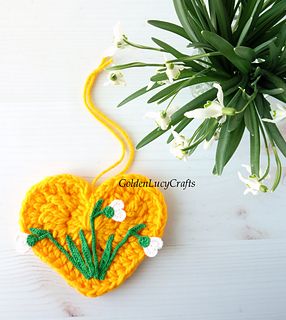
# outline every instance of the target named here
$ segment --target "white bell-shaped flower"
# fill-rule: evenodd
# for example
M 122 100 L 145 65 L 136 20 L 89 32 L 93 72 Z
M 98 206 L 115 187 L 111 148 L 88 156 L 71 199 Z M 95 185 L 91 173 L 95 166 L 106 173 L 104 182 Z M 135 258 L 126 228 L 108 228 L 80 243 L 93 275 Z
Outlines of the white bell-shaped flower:
M 122 222 L 126 217 L 126 213 L 124 209 L 124 202 L 121 200 L 113 200 L 109 205 L 109 207 L 112 207 L 114 212 L 114 216 L 113 214 L 112 219 L 118 222 Z
M 145 253 L 148 257 L 155 257 L 157 254 L 159 249 L 160 250 L 163 246 L 163 242 L 161 238 L 157 237 L 150 237 L 150 242 L 148 246 L 147 247 L 143 247 L 143 249 Z

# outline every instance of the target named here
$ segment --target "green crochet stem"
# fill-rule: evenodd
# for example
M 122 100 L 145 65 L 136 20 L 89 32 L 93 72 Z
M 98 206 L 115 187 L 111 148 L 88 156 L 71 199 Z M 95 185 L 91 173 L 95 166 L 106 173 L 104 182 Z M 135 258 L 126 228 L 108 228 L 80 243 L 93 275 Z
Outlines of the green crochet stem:
M 143 242 L 146 237 L 141 236 L 137 233 L 147 226 L 144 224 L 139 224 L 129 229 L 124 237 L 116 246 L 112 251 L 112 243 L 114 239 L 114 234 L 110 235 L 107 241 L 106 246 L 102 255 L 100 262 L 99 261 L 96 249 L 96 234 L 94 224 L 95 219 L 102 214 L 106 215 L 108 218 L 112 218 L 114 213 L 113 208 L 108 206 L 101 210 L 103 200 L 99 199 L 96 203 L 90 217 L 90 226 L 92 235 L 91 250 L 90 249 L 83 230 L 78 231 L 81 245 L 81 252 L 77 247 L 72 238 L 68 235 L 66 235 L 67 250 L 54 238 L 50 231 L 36 228 L 30 228 L 31 233 L 27 238 L 28 245 L 32 247 L 38 242 L 44 239 L 49 239 L 66 257 L 80 272 L 87 279 L 96 278 L 94 279 L 104 280 L 107 272 L 119 249 L 128 241 L 129 237 L 134 236 L 139 240 L 139 244 L 144 247 Z
M 101 213 L 101 211 L 100 211 L 103 201 L 102 199 L 98 200 L 94 207 L 94 208 L 90 217 L 90 224 L 92 236 L 92 251 L 94 270 L 94 276 L 97 280 L 99 277 L 98 258 L 96 248 L 96 234 L 94 226 L 94 222 L 97 216 L 98 217 Z

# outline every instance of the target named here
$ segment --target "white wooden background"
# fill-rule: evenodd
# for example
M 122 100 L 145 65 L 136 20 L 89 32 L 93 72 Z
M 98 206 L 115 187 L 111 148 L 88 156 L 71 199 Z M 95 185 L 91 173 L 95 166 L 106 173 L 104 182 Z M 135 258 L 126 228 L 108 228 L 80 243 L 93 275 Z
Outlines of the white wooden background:
M 150 44 L 150 35 L 181 45 L 175 38 L 145 24 L 148 18 L 176 21 L 171 0 L 124 0 L 86 1 L 61 0 L 0 0 L 0 195 L 0 319 L 29 319 L 78 317 L 84 319 L 168 319 L 217 320 L 284 320 L 286 316 L 286 224 L 285 195 L 286 187 L 285 170 L 282 184 L 276 193 L 254 197 L 242 195 L 244 187 L 238 180 L 236 173 L 242 163 L 247 163 L 247 139 L 221 178 L 214 177 L 210 174 L 213 164 L 214 148 L 207 152 L 201 149 L 186 163 L 173 159 L 162 139 L 139 151 L 132 171 L 141 173 L 153 178 L 193 178 L 198 185 L 190 191 L 172 190 L 164 191 L 169 207 L 169 219 L 165 237 L 165 246 L 156 259 L 144 261 L 132 278 L 115 291 L 96 299 L 85 298 L 74 291 L 57 275 L 32 254 L 22 255 L 16 252 L 14 243 L 20 206 L 28 188 L 46 176 L 61 173 L 73 173 L 90 179 L 118 156 L 119 146 L 100 124 L 93 120 L 83 107 L 81 92 L 85 78 L 96 65 L 103 50 L 111 44 L 113 24 L 120 19 L 130 40 Z M 137 143 L 153 126 L 151 122 L 143 118 L 145 112 L 152 109 L 142 98 L 119 110 L 115 108 L 117 102 L 142 85 L 151 70 L 126 72 L 129 84 L 125 89 L 101 87 L 103 77 L 97 89 L 97 100 L 105 111 L 124 126 Z M 133 50 L 121 51 L 116 62 L 161 59 L 160 55 Z M 187 91 L 176 103 L 180 106 L 191 93 Z

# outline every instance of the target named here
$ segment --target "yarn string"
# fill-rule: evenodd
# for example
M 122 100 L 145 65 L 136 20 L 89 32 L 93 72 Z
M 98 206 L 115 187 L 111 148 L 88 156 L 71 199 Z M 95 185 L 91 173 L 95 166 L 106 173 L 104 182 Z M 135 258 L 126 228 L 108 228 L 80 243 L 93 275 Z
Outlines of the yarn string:
M 109 118 L 95 106 L 92 96 L 92 91 L 96 80 L 98 76 L 113 60 L 109 57 L 104 57 L 99 65 L 88 77 L 85 84 L 84 89 L 83 97 L 85 105 L 88 111 L 114 135 L 119 142 L 121 146 L 121 154 L 118 160 L 106 169 L 104 170 L 93 179 L 92 184 L 94 186 L 100 177 L 101 177 L 106 173 L 121 164 L 125 157 L 128 148 L 129 155 L 128 159 L 124 167 L 118 174 L 124 173 L 129 169 L 132 164 L 134 160 L 135 149 L 134 148 L 133 143 L 128 135 L 123 128 L 122 128 L 114 121 Z

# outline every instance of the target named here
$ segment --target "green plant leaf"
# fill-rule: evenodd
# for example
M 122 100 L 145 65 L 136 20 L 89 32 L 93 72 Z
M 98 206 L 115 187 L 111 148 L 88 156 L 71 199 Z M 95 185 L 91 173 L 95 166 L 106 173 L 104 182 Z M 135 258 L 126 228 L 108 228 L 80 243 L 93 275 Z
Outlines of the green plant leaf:
M 180 52 L 173 47 L 168 44 L 167 43 L 156 38 L 152 37 L 152 41 L 167 52 L 173 55 L 174 57 L 179 58 L 187 57 L 188 56 Z
M 286 142 L 278 128 L 274 123 L 269 123 L 265 122 L 264 124 L 267 129 L 269 133 L 276 145 L 284 156 L 285 158 L 286 156 Z
M 110 67 L 106 68 L 107 71 L 115 71 L 132 68 L 149 67 L 164 67 L 164 64 L 149 63 L 139 62 L 134 62 L 125 64 L 117 65 Z
M 199 107 L 204 105 L 208 100 L 213 100 L 216 96 L 217 89 L 210 89 L 196 98 L 191 101 L 182 107 L 171 116 L 171 121 L 170 126 L 176 125 L 178 123 L 184 118 L 184 114 L 185 112 L 193 110 Z M 151 142 L 169 130 L 170 128 L 166 130 L 163 130 L 159 128 L 156 128 L 146 136 L 137 144 L 136 149 L 139 149 Z
M 277 23 L 282 19 L 285 18 L 286 8 L 286 2 L 284 1 L 276 1 L 270 9 L 266 11 L 261 15 L 259 17 L 257 21 L 255 31 L 252 36 L 251 39 L 253 42 L 253 38 L 257 37 L 262 34 Z
M 255 174 L 258 178 L 260 175 L 260 138 L 259 121 L 256 113 L 255 106 L 252 102 L 249 107 L 245 110 L 244 115 L 244 121 L 246 126 L 250 133 L 250 161 L 252 174 Z
M 179 122 L 179 123 L 174 130 L 178 133 L 180 133 L 184 128 L 188 126 L 193 119 L 192 119 L 185 117 Z M 168 144 L 175 139 L 174 138 L 173 134 L 172 133 L 168 138 L 167 143 Z
M 262 8 L 264 0 L 249 0 L 242 3 L 242 10 L 239 18 L 238 25 L 237 29 L 235 33 L 235 38 L 238 38 L 238 46 L 242 43 L 247 36 L 249 32 L 254 28 L 251 27 L 255 25 Z
M 198 48 L 207 49 L 209 51 L 214 51 L 214 49 L 209 45 L 205 43 L 199 42 L 194 42 L 190 43 L 186 46 L 189 48 Z
M 250 17 L 246 24 L 245 25 L 239 37 L 237 44 L 237 46 L 241 46 L 251 26 L 253 21 L 253 17 Z
M 241 46 L 237 46 L 239 47 L 234 48 L 235 53 L 240 57 L 251 62 L 255 59 L 256 54 L 254 50 L 248 47 Z
M 240 124 L 235 130 L 231 131 L 228 130 L 229 121 L 229 117 L 226 122 L 222 125 L 221 129 L 216 152 L 216 162 L 215 167 L 213 171 L 214 174 L 221 175 L 225 166 L 231 158 L 235 152 L 240 142 L 244 132 L 245 126 L 244 122 L 242 121 L 241 120 Z
M 276 124 L 267 122 L 263 122 L 263 124 L 266 129 L 268 134 L 273 140 L 276 145 L 284 156 L 286 157 L 286 142 Z M 261 119 L 265 118 L 272 119 L 270 111 L 271 110 L 270 105 L 270 104 L 262 95 L 258 95 L 256 98 L 255 103 Z
M 197 74 L 196 73 L 196 72 L 191 69 L 183 69 L 180 73 L 179 78 L 176 80 L 179 80 L 191 77 Z M 168 80 L 168 78 L 165 72 L 161 72 L 163 73 L 159 73 L 151 77 L 150 80 L 155 82 L 160 81 L 158 82 Z
M 263 69 L 262 72 L 264 75 L 266 79 L 265 80 L 266 83 L 270 83 L 270 87 L 267 88 L 270 89 L 280 89 L 280 88 L 284 90 L 282 93 L 279 94 L 278 95 L 276 91 L 275 97 L 281 100 L 282 101 L 286 102 L 286 85 L 285 80 L 284 80 L 277 76 Z
M 191 61 L 198 60 L 205 57 L 218 56 L 223 55 L 219 52 L 209 52 L 211 53 L 206 53 L 198 54 L 190 56 L 183 56 L 179 58 L 176 60 L 172 60 L 169 62 L 186 62 L 186 63 Z M 203 61 L 203 63 L 208 63 L 205 61 Z
M 87 271 L 84 261 L 76 245 L 72 239 L 69 235 L 66 236 L 66 240 L 69 250 L 70 250 L 70 254 L 76 267 L 82 274 L 86 275 Z
M 231 24 L 229 18 L 229 14 L 226 10 L 226 2 L 222 0 L 211 0 L 211 1 L 213 8 L 214 13 L 215 11 L 217 30 L 218 34 L 220 34 L 223 38 L 228 40 L 230 41 L 232 37 Z
M 244 74 L 248 73 L 250 69 L 250 64 L 248 60 L 243 59 L 236 54 L 232 45 L 227 41 L 221 37 L 214 33 L 206 31 L 202 31 L 202 34 L 206 41 L 211 44 L 214 48 L 227 58 L 230 62 Z
M 79 236 L 81 243 L 81 249 L 87 268 L 88 275 L 90 278 L 93 277 L 95 268 L 94 268 L 92 256 L 89 246 L 84 234 L 83 230 L 80 230 L 79 235 Z
M 230 100 L 227 104 L 227 107 L 231 107 L 236 109 L 237 111 L 241 111 L 244 107 L 246 103 L 245 99 L 243 98 L 242 93 L 240 89 L 238 89 L 234 95 L 230 95 L 231 99 Z M 234 116 L 229 118 L 228 129 L 229 132 L 231 132 L 237 129 L 240 125 L 243 118 L 243 113 L 239 113 Z
M 147 91 L 147 86 L 144 87 L 140 89 L 133 93 L 129 96 L 120 102 L 117 106 L 118 107 L 120 107 L 137 98 L 144 94 L 149 92 L 163 85 L 159 84 L 158 84 L 154 82 L 154 84 L 152 88 L 148 90 Z
M 174 6 L 178 17 L 185 31 L 188 35 L 189 39 L 192 41 L 197 41 L 199 40 L 194 30 L 196 27 L 194 29 L 194 21 L 193 23 L 191 16 L 190 18 L 189 12 L 187 8 L 184 0 L 173 0 Z
M 167 96 L 168 98 L 172 96 L 184 88 L 187 87 L 197 84 L 210 82 L 214 80 L 210 78 L 205 76 L 200 76 L 202 77 L 195 77 L 188 79 L 180 80 L 182 81 L 177 81 L 173 83 L 167 87 L 163 89 L 150 98 L 147 102 L 152 103 L 157 101 Z
M 110 235 L 107 241 L 106 246 L 103 253 L 100 261 L 99 268 L 100 278 L 102 278 L 102 276 L 106 274 L 108 264 L 111 256 L 112 248 L 112 243 L 114 239 L 114 234 Z
M 204 121 L 195 132 L 193 136 L 191 138 L 191 145 L 184 149 L 184 151 L 188 151 L 192 152 L 196 149 L 198 145 L 202 143 L 208 136 L 209 134 L 214 132 L 218 125 L 218 121 L 216 119 L 212 118 L 204 120 Z
M 190 38 L 182 27 L 172 23 L 158 20 L 148 20 L 147 22 L 151 25 L 152 25 L 158 28 L 171 32 L 181 36 L 182 37 L 188 40 L 190 40 Z

